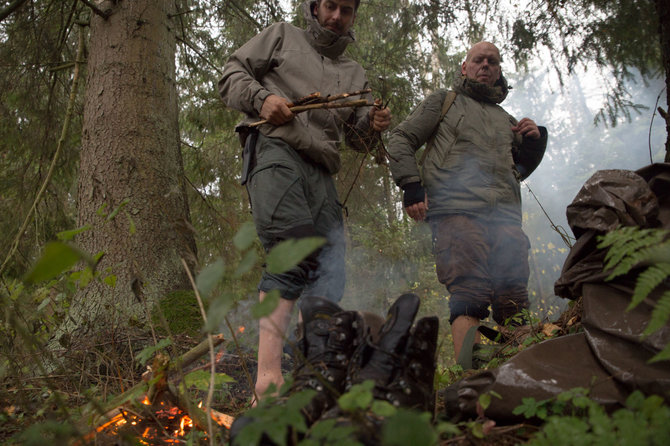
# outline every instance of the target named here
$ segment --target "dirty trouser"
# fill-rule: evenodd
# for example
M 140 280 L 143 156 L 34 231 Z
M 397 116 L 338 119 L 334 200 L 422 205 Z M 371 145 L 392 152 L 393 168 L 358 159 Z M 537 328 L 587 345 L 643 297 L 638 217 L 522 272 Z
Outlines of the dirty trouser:
M 283 298 L 292 300 L 304 295 L 322 296 L 337 303 L 342 298 L 345 280 L 344 254 L 345 248 L 342 214 L 342 207 L 338 200 L 334 180 L 324 170 L 305 160 L 289 145 L 277 138 L 269 138 L 259 133 L 254 152 L 254 166 L 249 175 L 247 187 L 249 193 L 253 217 L 257 232 L 266 252 L 278 243 L 286 239 L 319 236 L 327 238 L 326 245 L 289 271 L 276 275 L 264 270 L 258 289 L 265 292 L 275 289 L 279 290 Z
M 446 285 L 449 292 L 450 323 L 458 316 L 466 315 L 484 319 L 490 314 L 488 308 L 491 304 L 494 320 L 500 324 L 529 306 L 527 287 L 529 272 L 528 256 L 529 242 L 520 225 L 512 223 L 491 222 L 463 215 L 449 215 L 431 218 L 437 274 L 440 282 Z

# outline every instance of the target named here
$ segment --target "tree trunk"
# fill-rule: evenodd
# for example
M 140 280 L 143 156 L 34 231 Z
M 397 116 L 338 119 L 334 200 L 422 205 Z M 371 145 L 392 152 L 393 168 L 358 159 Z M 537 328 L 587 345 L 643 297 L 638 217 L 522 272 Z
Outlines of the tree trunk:
M 190 221 L 179 142 L 178 109 L 175 75 L 176 36 L 172 21 L 175 1 L 122 0 L 102 3 L 112 11 L 108 20 L 92 13 L 78 193 L 78 222 L 80 226 L 90 225 L 91 229 L 81 234 L 77 241 L 84 250 L 92 254 L 104 253 L 97 270 L 104 277 L 116 278 L 105 283 L 94 281 L 76 296 L 71 312 L 78 329 L 95 322 L 95 327 L 125 327 L 129 321 L 143 321 L 149 308 L 161 297 L 173 291 L 191 288 L 179 258 L 183 256 L 192 267 L 195 263 L 195 244 Z
M 666 144 L 665 162 L 670 162 L 670 0 L 655 0 L 656 8 L 659 18 L 659 33 L 662 61 L 665 73 L 666 89 L 666 110 L 669 114 L 665 116 L 666 132 Z

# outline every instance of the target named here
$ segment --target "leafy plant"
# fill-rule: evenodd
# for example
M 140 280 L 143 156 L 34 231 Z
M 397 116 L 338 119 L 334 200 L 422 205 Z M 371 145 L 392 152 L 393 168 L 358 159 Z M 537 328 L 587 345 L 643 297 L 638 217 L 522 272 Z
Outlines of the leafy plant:
M 288 444 L 289 438 L 294 434 L 307 432 L 307 427 L 301 409 L 307 405 L 317 392 L 313 390 L 304 390 L 290 396 L 279 405 L 274 398 L 264 398 L 260 405 L 247 411 L 244 416 L 252 421 L 242 428 L 239 434 L 235 439 L 233 445 L 250 445 L 261 444 L 261 439 L 265 436 L 270 439 L 272 443 L 281 446 Z
M 542 446 L 577 445 L 605 445 L 609 444 L 626 445 L 665 445 L 670 437 L 670 426 L 667 422 L 670 417 L 670 407 L 664 404 L 661 397 L 653 395 L 646 398 L 641 392 L 635 391 L 627 398 L 625 407 L 608 415 L 602 406 L 588 397 L 586 389 L 577 388 L 560 394 L 555 398 L 537 402 L 532 398 L 523 398 L 523 404 L 515 409 L 514 413 L 518 415 L 522 414 L 528 418 L 537 417 L 546 421 L 539 433 L 528 442 L 529 445 Z
M 605 258 L 605 268 L 611 271 L 607 281 L 626 274 L 638 267 L 646 267 L 638 276 L 631 302 L 627 309 L 629 311 L 636 307 L 654 290 L 670 278 L 670 240 L 668 231 L 660 229 L 641 229 L 637 227 L 622 227 L 599 238 L 598 248 L 609 248 Z M 656 303 L 649 322 L 644 331 L 642 336 L 648 336 L 660 329 L 670 320 L 670 290 L 666 290 Z M 670 359 L 670 343 L 649 361 L 653 362 Z

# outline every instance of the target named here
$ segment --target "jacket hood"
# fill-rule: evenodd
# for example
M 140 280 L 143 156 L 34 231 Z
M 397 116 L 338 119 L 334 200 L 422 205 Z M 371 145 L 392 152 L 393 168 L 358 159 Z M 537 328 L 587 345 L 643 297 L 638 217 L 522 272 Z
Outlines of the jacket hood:
M 307 0 L 301 6 L 302 11 L 307 23 L 306 31 L 311 38 L 310 43 L 319 53 L 331 59 L 334 59 L 341 55 L 349 44 L 355 41 L 354 33 L 351 29 L 344 35 L 340 35 L 321 26 L 317 19 L 312 12 L 313 6 L 317 4 L 316 0 Z

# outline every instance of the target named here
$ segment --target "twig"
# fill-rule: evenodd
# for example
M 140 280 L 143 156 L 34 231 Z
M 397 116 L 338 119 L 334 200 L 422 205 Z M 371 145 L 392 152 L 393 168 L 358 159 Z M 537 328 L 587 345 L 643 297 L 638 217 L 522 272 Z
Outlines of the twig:
M 197 48 L 190 42 L 183 37 L 177 36 L 177 41 L 181 42 L 187 46 L 193 51 L 220 75 L 223 75 L 223 71 L 210 60 Z
M 653 160 L 651 142 L 651 136 L 654 119 L 656 113 L 652 113 L 652 116 L 650 122 L 648 136 L 648 145 L 649 149 L 650 163 L 653 164 Z M 659 93 L 656 100 L 655 107 L 658 111 L 663 117 L 663 108 L 659 109 L 658 104 L 660 100 L 662 93 L 667 89 L 664 86 Z M 667 117 L 666 120 L 667 122 Z
M 321 98 L 321 96 L 320 92 L 317 92 L 313 93 L 298 99 L 288 104 L 288 107 L 291 107 L 308 103 Z
M 224 319 L 231 333 L 231 335 L 240 359 L 240 364 L 242 365 L 243 371 L 248 382 L 252 390 L 253 397 L 253 401 L 258 401 L 258 396 L 256 392 L 253 380 L 247 366 L 246 361 L 246 355 L 243 355 L 242 351 L 234 331 L 229 321 L 227 315 Z
M 215 446 L 214 440 L 212 419 L 211 412 L 211 405 L 215 383 L 215 360 L 214 345 L 211 333 L 207 333 L 207 339 L 209 346 L 210 357 L 211 365 L 210 380 L 206 403 L 206 413 L 210 414 L 207 418 L 207 425 L 211 446 Z M 205 325 L 207 325 L 207 317 L 202 300 L 193 277 L 185 260 L 182 257 L 181 260 L 193 288 Z M 190 402 L 187 397 L 186 399 L 190 408 Z
M 79 0 L 83 3 L 90 8 L 96 14 L 100 16 L 104 19 L 106 20 L 110 17 L 111 13 L 111 8 L 109 8 L 103 11 L 103 10 L 99 8 L 93 3 L 89 0 Z
M 331 102 L 337 100 L 346 98 L 352 96 L 362 95 L 363 94 L 369 93 L 373 90 L 370 88 L 366 88 L 368 89 L 358 90 L 353 92 L 334 95 L 330 95 L 325 98 L 325 102 Z
M 5 8 L 1 10 L 0 11 L 0 21 L 4 20 L 7 17 L 13 12 L 19 8 L 22 4 L 26 2 L 26 0 L 15 0 Z
M 369 106 L 373 105 L 368 101 L 364 99 L 359 100 L 340 102 L 327 102 L 289 107 L 289 110 L 294 113 L 298 113 L 310 110 L 321 109 L 330 109 L 352 107 L 352 108 L 364 106 Z M 249 124 L 249 127 L 256 127 L 268 123 L 268 120 L 262 120 Z
M 362 160 L 358 170 L 348 190 L 342 203 L 342 204 L 343 209 L 346 204 L 350 194 L 360 175 L 366 158 L 366 154 L 363 154 Z
M 368 101 L 364 99 L 360 100 L 346 101 L 337 103 L 333 102 L 329 102 L 313 104 L 302 105 L 291 107 L 290 106 L 290 110 L 294 113 L 299 113 L 305 111 L 317 109 L 330 109 L 351 107 L 354 108 L 364 106 L 372 106 L 373 104 Z

